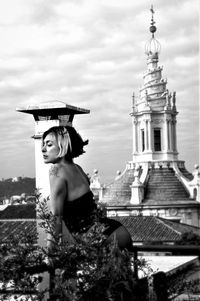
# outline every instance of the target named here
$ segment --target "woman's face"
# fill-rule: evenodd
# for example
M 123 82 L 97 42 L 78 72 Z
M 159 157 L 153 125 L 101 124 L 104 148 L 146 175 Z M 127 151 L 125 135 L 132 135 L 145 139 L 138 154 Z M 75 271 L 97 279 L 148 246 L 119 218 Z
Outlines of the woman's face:
M 60 150 L 57 143 L 56 139 L 54 135 L 50 133 L 46 136 L 42 145 L 42 151 L 44 162 L 45 163 L 57 163 L 60 158 L 59 159 L 58 155 L 60 151 Z

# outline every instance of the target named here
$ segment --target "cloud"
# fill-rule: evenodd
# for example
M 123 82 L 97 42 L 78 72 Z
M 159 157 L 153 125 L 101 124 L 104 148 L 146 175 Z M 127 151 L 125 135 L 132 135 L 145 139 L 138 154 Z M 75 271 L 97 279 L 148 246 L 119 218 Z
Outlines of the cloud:
M 62 1 L 20 0 L 12 1 L 0 2 L 0 35 L 1 39 L 0 60 L 0 96 L 1 100 L 0 109 L 0 125 L 2 134 L 0 138 L 1 164 L 0 177 L 16 176 L 22 174 L 34 176 L 34 144 L 31 137 L 34 131 L 34 121 L 31 115 L 16 112 L 14 108 L 34 103 L 57 99 L 76 106 L 91 109 L 91 115 L 75 116 L 74 124 L 86 138 L 90 139 L 86 154 L 78 159 L 89 172 L 96 168 L 100 170 L 103 179 L 110 179 L 115 176 L 115 171 L 124 168 L 126 161 L 131 160 L 132 146 L 132 127 L 130 114 L 133 90 L 137 96 L 143 81 L 143 72 L 147 69 L 144 51 L 145 44 L 150 38 L 149 27 L 151 16 L 149 10 L 152 3 L 148 1 L 116 0 L 103 1 L 91 0 Z M 197 0 L 171 0 L 163 2 L 156 0 L 154 4 L 157 30 L 156 37 L 161 43 L 160 65 L 163 65 L 163 77 L 168 79 L 168 87 L 170 91 L 177 91 L 178 127 L 180 156 L 186 157 L 190 167 L 194 165 L 198 152 L 198 136 L 194 130 L 198 117 L 198 35 L 199 31 L 198 20 Z M 30 161 L 27 167 L 24 163 L 23 158 L 27 154 Z M 187 141 L 195 145 L 192 149 Z

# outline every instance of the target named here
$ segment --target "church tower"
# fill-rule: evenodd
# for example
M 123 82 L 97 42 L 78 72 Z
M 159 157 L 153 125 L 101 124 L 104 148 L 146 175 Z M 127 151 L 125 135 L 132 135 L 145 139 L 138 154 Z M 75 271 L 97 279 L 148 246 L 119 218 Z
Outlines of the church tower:
M 155 25 L 153 7 L 151 7 L 151 18 L 150 29 L 151 37 L 145 46 L 145 51 L 147 62 L 147 68 L 143 76 L 143 83 L 138 96 L 132 95 L 132 110 L 131 114 L 132 122 L 133 143 L 132 160 L 127 163 L 124 171 L 118 175 L 110 185 L 101 188 L 99 195 L 100 202 L 104 203 L 107 209 L 108 216 L 153 215 L 200 227 L 200 174 L 198 165 L 195 166 L 195 170 L 192 174 L 185 169 L 185 162 L 178 159 L 176 127 L 177 120 L 176 97 L 176 92 L 170 92 L 167 87 L 167 82 L 162 76 L 162 67 L 159 66 L 159 55 L 161 47 L 159 42 L 155 39 L 155 33 L 157 29 Z
M 143 85 L 139 92 L 138 98 L 133 95 L 132 114 L 131 112 L 133 128 L 133 162 L 163 161 L 166 160 L 176 161 L 178 159 L 176 135 L 176 117 L 177 113 L 176 108 L 176 92 L 170 93 L 167 88 L 167 80 L 162 78 L 162 67 L 158 66 L 160 49 L 160 43 L 155 38 L 156 27 L 155 25 L 153 8 L 151 8 L 152 15 L 150 28 L 151 36 L 150 40 L 146 44 L 145 51 L 147 58 L 147 69 L 143 77 Z

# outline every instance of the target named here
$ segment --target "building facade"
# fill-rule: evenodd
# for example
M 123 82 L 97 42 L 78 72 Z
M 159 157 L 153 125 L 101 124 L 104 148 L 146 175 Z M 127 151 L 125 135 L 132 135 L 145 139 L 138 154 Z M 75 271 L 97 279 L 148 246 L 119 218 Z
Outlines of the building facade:
M 177 145 L 177 133 L 176 129 L 177 119 L 176 92 L 170 92 L 167 87 L 167 80 L 163 79 L 162 74 L 163 68 L 159 66 L 160 43 L 155 38 L 156 28 L 154 18 L 154 12 L 151 8 L 152 15 L 150 28 L 151 38 L 146 44 L 145 51 L 147 58 L 147 69 L 144 74 L 142 87 L 137 98 L 133 93 L 132 109 L 131 113 L 133 133 L 133 146 L 132 161 L 128 162 L 124 171 L 116 177 L 113 183 L 100 189 L 100 201 L 106 205 L 108 216 L 152 215 L 179 221 L 188 224 L 200 227 L 200 175 L 199 168 L 196 164 L 193 175 L 186 170 L 184 161 L 179 160 Z

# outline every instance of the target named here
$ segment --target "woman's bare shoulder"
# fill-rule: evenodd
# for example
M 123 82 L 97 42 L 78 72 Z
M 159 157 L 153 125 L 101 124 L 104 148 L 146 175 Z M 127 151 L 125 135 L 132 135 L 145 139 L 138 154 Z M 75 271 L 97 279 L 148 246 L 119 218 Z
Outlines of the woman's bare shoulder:
M 53 164 L 50 169 L 49 171 L 49 175 L 50 179 L 58 180 L 59 179 L 64 179 L 62 180 L 66 179 L 65 180 L 67 179 L 67 175 L 66 171 L 63 167 L 56 164 Z
M 82 174 L 89 184 L 90 184 L 90 181 L 88 176 L 85 172 L 80 165 L 76 164 L 76 166 L 81 173 Z
M 63 165 L 53 164 L 50 169 L 49 172 L 50 181 L 51 180 L 56 181 L 60 180 L 67 181 L 69 180 L 69 173 L 68 169 L 64 166 Z
M 59 167 L 55 164 L 51 166 L 49 170 L 49 176 L 52 177 L 59 177 L 60 173 L 60 171 Z
M 58 189 L 62 188 L 62 189 L 68 185 L 68 181 L 67 178 L 64 173 L 62 168 L 60 167 L 55 164 L 53 165 L 52 165 L 49 171 L 49 177 L 50 185 L 51 189 Z
M 77 164 L 75 164 L 76 167 L 83 172 L 84 172 L 81 166 Z

